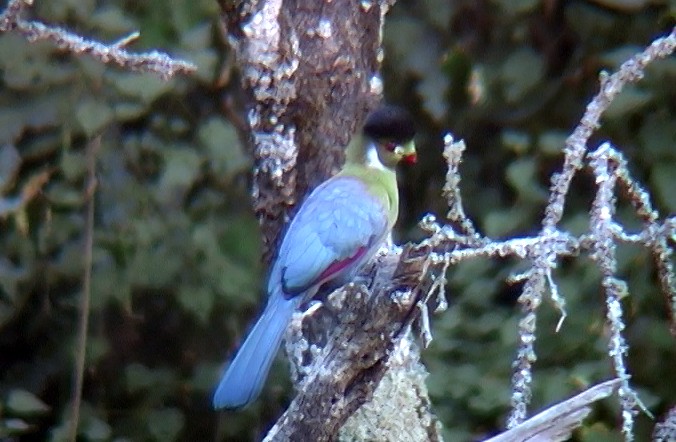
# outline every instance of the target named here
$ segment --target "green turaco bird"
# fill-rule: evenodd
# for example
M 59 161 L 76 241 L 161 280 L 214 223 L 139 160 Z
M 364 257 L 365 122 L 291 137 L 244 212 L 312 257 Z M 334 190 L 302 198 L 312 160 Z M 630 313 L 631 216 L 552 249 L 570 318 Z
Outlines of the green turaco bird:
M 347 283 L 382 245 L 390 233 L 398 215 L 398 194 L 395 166 L 402 160 L 409 163 L 415 162 L 414 129 L 409 113 L 397 107 L 383 106 L 369 115 L 360 136 L 355 136 L 348 149 L 347 161 L 342 171 L 315 188 L 303 203 L 288 227 L 271 270 L 268 285 L 268 300 L 266 308 L 242 345 L 218 385 L 213 400 L 214 408 L 237 408 L 245 406 L 255 400 L 262 388 L 287 326 L 294 311 L 312 298 L 323 284 L 329 281 Z

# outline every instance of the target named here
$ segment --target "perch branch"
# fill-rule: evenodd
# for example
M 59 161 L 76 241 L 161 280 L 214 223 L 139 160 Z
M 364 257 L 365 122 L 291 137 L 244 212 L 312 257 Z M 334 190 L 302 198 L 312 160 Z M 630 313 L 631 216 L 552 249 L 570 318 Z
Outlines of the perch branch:
M 371 271 L 371 277 L 365 282 L 369 287 L 352 283 L 332 293 L 327 300 L 328 308 L 340 311 L 339 323 L 330 337 L 327 344 L 315 359 L 296 396 L 286 411 L 267 435 L 265 441 L 307 440 L 324 441 L 335 440 L 339 430 L 349 417 L 362 405 L 370 400 L 381 379 L 390 365 L 389 358 L 394 349 L 418 314 L 417 304 L 421 297 L 429 291 L 429 280 L 420 280 L 419 276 L 425 261 L 424 248 L 407 246 L 401 252 L 382 255 Z

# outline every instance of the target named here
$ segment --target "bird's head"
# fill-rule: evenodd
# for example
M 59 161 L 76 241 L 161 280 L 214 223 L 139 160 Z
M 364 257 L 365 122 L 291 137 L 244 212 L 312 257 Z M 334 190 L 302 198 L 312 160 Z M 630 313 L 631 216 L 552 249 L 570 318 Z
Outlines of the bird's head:
M 412 116 L 405 110 L 397 106 L 386 105 L 375 110 L 368 116 L 363 129 L 363 135 L 375 146 L 379 161 L 385 166 L 392 168 L 401 161 L 410 164 L 415 163 L 417 159 L 414 141 L 415 130 Z

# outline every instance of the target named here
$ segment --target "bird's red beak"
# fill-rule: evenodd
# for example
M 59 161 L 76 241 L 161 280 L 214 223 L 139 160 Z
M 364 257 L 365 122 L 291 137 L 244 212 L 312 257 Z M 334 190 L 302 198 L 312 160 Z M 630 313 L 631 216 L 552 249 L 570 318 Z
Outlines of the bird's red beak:
M 403 156 L 403 162 L 409 165 L 412 165 L 417 163 L 417 156 L 414 152 L 413 154 L 411 154 Z

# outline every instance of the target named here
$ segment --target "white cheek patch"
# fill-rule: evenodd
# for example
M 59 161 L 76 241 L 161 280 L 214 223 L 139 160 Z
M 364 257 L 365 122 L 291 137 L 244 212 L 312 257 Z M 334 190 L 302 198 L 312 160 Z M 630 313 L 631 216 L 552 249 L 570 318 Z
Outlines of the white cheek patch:
M 366 153 L 366 166 L 381 170 L 386 170 L 385 166 L 382 163 L 379 158 L 376 145 L 373 143 L 369 143 Z

